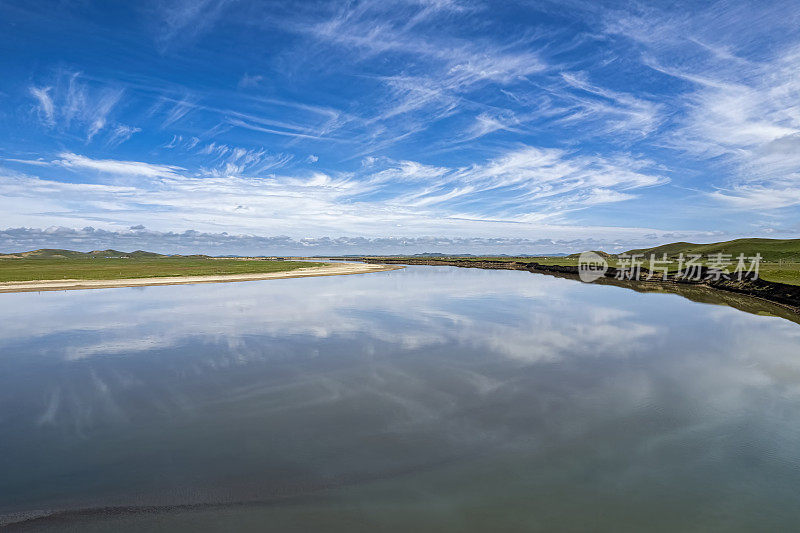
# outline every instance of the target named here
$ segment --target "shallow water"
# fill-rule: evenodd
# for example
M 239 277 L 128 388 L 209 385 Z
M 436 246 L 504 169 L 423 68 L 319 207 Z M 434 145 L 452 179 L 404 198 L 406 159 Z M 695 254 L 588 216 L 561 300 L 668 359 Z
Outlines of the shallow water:
M 13 525 L 22 530 L 138 531 L 293 530 L 362 531 L 586 531 L 772 531 L 792 529 L 800 520 L 800 326 L 781 318 L 750 314 L 728 307 L 696 303 L 675 295 L 643 293 L 524 272 L 410 266 L 403 270 L 363 275 L 235 283 L 0 295 L 0 514 L 67 511 Z

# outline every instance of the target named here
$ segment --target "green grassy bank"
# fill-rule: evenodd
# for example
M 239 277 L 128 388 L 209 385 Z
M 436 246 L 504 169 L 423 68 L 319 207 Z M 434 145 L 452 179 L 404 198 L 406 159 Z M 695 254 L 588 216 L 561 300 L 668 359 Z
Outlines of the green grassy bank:
M 93 280 L 104 280 L 161 277 L 248 274 L 282 272 L 325 264 L 294 261 L 223 259 L 200 257 L 180 257 L 170 256 L 113 258 L 85 256 L 55 258 L 0 258 L 0 282 L 70 279 Z
M 800 239 L 766 239 L 752 238 L 705 244 L 698 244 L 683 242 L 673 243 L 650 248 L 626 251 L 628 255 L 639 254 L 643 256 L 643 267 L 647 268 L 652 253 L 660 260 L 665 253 L 668 259 L 674 261 L 673 267 L 677 269 L 677 258 L 681 255 L 698 254 L 702 256 L 701 264 L 707 264 L 710 255 L 720 253 L 731 255 L 733 263 L 729 270 L 735 268 L 737 258 L 740 253 L 750 258 L 758 253 L 762 256 L 758 276 L 765 280 L 795 285 L 800 285 Z M 458 259 L 471 261 L 492 260 L 532 262 L 548 265 L 578 266 L 579 253 L 567 256 L 526 256 L 522 257 L 496 256 L 454 256 L 414 257 L 420 259 L 427 259 L 433 261 Z M 615 267 L 619 265 L 619 255 L 598 252 L 608 260 L 609 266 Z

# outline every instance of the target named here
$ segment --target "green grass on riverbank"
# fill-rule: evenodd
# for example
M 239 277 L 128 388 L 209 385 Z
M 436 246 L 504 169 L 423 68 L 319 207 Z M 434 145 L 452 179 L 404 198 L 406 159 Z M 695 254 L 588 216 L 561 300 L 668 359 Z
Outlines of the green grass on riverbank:
M 161 277 L 225 275 L 283 272 L 325 264 L 295 261 L 248 260 L 240 259 L 220 259 L 200 257 L 161 257 L 104 258 L 100 257 L 42 258 L 12 258 L 0 259 L 0 282 L 70 279 L 93 280 L 104 280 Z
M 759 277 L 765 280 L 795 285 L 800 285 L 800 262 L 766 262 L 762 261 L 759 268 Z M 433 260 L 443 260 L 458 259 L 474 261 L 491 260 L 534 262 L 545 265 L 578 266 L 578 258 L 566 256 L 562 257 L 545 256 L 539 257 L 491 257 L 487 257 L 437 258 L 429 258 Z M 608 260 L 609 266 L 616 267 L 618 263 L 616 256 L 610 256 Z M 649 257 L 643 263 L 643 267 L 647 268 Z M 700 263 L 707 264 L 706 260 Z M 677 267 L 677 261 L 674 266 Z
M 678 242 L 645 249 L 629 250 L 626 254 L 639 254 L 644 268 L 647 268 L 651 255 L 655 255 L 656 259 L 661 259 L 665 253 L 672 262 L 671 268 L 677 270 L 678 263 L 677 259 L 680 254 L 688 255 L 697 254 L 702 256 L 700 264 L 708 264 L 709 258 L 715 254 L 721 253 L 730 255 L 733 263 L 728 270 L 734 270 L 737 256 L 742 253 L 748 258 L 760 254 L 762 258 L 758 274 L 764 280 L 795 285 L 800 285 L 800 239 L 768 239 L 752 238 L 705 244 Z M 487 256 L 483 257 L 469 256 L 415 256 L 414 259 L 441 260 L 450 260 L 455 259 L 472 261 L 491 260 L 533 262 L 545 265 L 577 266 L 579 253 L 568 256 L 545 256 L 531 257 Z M 609 264 L 614 267 L 618 266 L 618 255 L 604 254 Z

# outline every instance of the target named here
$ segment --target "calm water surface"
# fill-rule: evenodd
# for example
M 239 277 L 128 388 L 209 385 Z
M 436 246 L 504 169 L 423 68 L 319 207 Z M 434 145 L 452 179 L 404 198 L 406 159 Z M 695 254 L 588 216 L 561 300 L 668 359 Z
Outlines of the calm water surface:
M 800 523 L 800 326 L 784 319 L 749 314 L 727 307 L 695 303 L 674 295 L 653 295 L 522 272 L 411 266 L 403 270 L 364 275 L 255 282 L 0 295 L 0 514 L 18 530 L 141 531 L 292 530 L 363 531 L 791 531 Z M 19 522 L 20 517 L 60 510 L 47 518 Z

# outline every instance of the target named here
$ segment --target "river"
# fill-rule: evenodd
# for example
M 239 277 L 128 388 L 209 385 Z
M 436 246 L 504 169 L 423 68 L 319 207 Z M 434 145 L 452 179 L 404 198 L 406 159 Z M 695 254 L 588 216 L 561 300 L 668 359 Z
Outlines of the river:
M 524 272 L 422 266 L 372 274 L 249 282 L 0 295 L 0 520 L 21 531 L 310 531 L 773 531 L 794 529 L 800 517 L 800 326 L 789 320 L 691 300 L 672 294 L 653 294 Z

